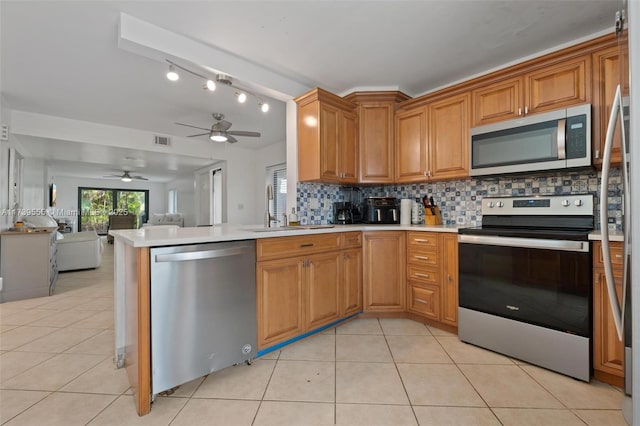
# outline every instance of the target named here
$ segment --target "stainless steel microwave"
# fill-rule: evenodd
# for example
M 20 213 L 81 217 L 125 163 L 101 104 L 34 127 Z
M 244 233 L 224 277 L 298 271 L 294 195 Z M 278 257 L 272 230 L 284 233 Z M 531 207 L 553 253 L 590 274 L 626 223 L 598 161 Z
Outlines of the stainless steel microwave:
M 470 129 L 470 176 L 476 176 L 548 170 L 591 166 L 591 104 L 586 104 L 573 107 L 483 126 Z

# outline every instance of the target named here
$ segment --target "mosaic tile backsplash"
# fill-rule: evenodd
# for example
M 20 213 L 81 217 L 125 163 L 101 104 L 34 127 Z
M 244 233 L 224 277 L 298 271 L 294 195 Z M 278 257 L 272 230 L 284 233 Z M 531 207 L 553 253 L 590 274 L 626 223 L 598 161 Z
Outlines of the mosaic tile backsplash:
M 297 206 L 301 222 L 311 224 L 333 224 L 333 203 L 337 201 L 349 201 L 350 192 L 354 194 L 353 202 L 368 196 L 394 196 L 399 199 L 406 198 L 414 199 L 428 194 L 433 196 L 442 213 L 443 223 L 464 226 L 475 226 L 481 224 L 481 202 L 484 197 L 503 196 L 558 195 L 589 193 L 594 194 L 596 221 L 596 229 L 600 228 L 599 217 L 601 173 L 597 171 L 557 172 L 534 174 L 527 176 L 509 176 L 472 178 L 464 180 L 429 183 L 379 186 L 362 186 L 353 191 L 338 185 L 311 183 L 297 183 Z M 622 230 L 622 185 L 620 169 L 614 169 L 610 171 L 609 186 L 609 218 L 615 218 L 617 230 Z

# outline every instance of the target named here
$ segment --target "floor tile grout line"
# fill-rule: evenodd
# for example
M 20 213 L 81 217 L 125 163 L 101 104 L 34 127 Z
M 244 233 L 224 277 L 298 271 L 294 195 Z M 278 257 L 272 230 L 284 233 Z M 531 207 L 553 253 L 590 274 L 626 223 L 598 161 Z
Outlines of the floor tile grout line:
M 255 413 L 252 420 L 251 425 L 254 425 L 263 403 L 265 401 L 265 397 L 270 384 L 280 359 L 283 350 L 279 350 L 279 351 L 271 372 L 267 381 L 267 383 L 263 391 Z
M 392 350 L 388 341 L 387 336 L 384 332 L 384 327 L 383 329 L 381 322 L 380 325 L 383 331 L 383 335 L 389 351 L 393 361 L 394 366 L 399 378 L 406 396 L 408 402 L 417 425 L 420 423 L 414 408 L 409 394 L 403 379 L 398 367 L 397 363 Z M 380 322 L 380 319 L 377 320 Z
M 522 365 L 516 364 L 518 368 L 522 371 L 543 389 L 547 392 L 562 405 L 566 409 L 570 409 L 570 407 L 569 407 L 549 389 L 545 386 L 532 375 L 525 369 L 524 369 Z
M 33 402 L 32 404 L 25 408 L 21 411 L 5 421 L 1 424 L 3 425 L 8 423 L 17 417 L 41 402 L 47 398 L 55 392 L 47 391 L 45 392 L 50 392 L 37 401 Z M 6 389 L 1 389 L 4 390 Z

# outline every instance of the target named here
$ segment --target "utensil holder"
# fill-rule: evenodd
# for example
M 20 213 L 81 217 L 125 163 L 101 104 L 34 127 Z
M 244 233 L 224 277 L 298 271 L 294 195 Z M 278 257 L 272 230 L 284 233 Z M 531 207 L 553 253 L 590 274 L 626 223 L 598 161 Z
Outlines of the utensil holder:
M 434 207 L 434 212 L 432 212 L 430 208 L 425 208 L 424 211 L 425 225 L 441 225 L 442 223 L 442 217 L 440 212 L 439 207 Z

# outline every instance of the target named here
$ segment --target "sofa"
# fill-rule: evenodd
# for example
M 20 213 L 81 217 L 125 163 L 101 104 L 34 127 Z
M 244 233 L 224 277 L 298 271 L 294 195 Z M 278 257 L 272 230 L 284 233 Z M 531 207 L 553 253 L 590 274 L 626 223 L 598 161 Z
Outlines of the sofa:
M 142 225 L 143 227 L 163 225 L 175 225 L 180 227 L 184 227 L 184 219 L 181 213 L 153 213 L 149 219 L 146 223 Z
M 57 239 L 57 247 L 56 262 L 58 267 L 58 271 L 66 271 L 95 268 L 99 267 L 101 263 L 101 257 L 103 249 L 102 240 L 95 231 L 86 231 L 82 232 L 61 234 L 62 238 Z

